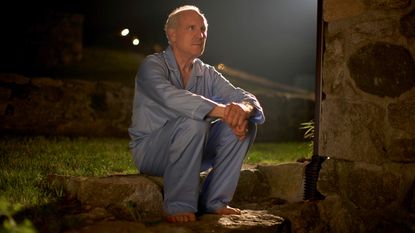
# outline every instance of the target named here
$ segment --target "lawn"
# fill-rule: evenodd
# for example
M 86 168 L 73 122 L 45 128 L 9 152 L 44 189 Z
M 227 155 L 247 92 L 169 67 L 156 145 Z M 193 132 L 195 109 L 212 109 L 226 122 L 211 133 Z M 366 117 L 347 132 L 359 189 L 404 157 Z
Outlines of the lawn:
M 13 203 L 19 203 L 25 206 L 40 205 L 45 204 L 57 198 L 60 194 L 48 188 L 47 179 L 47 174 L 55 174 L 79 176 L 104 176 L 114 174 L 133 174 L 137 172 L 128 149 L 128 139 L 112 138 L 92 138 L 44 137 L 39 136 L 35 137 L 0 137 L 0 196 Z M 246 164 L 289 162 L 305 157 L 310 154 L 307 142 L 290 142 L 288 143 L 255 143 L 248 154 L 246 160 Z

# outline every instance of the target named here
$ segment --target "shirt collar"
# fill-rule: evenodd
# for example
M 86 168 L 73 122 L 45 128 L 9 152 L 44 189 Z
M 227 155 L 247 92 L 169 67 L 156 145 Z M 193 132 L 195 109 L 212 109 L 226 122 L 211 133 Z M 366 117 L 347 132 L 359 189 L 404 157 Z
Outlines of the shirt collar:
M 174 71 L 179 71 L 178 66 L 176 62 L 176 60 L 172 49 L 171 46 L 168 46 L 166 50 L 164 52 L 164 58 L 166 62 L 168 69 Z
M 171 46 L 168 46 L 164 52 L 164 55 L 167 66 L 169 70 L 178 72 L 179 71 L 177 63 L 172 49 Z M 195 76 L 203 76 L 202 67 L 203 63 L 200 59 L 196 58 L 194 63 L 193 66 L 192 75 Z

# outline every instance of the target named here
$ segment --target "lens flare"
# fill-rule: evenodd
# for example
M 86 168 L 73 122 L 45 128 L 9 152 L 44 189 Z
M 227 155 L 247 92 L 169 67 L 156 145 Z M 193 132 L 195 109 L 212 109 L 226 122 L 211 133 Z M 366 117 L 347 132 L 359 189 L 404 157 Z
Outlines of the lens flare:
M 126 28 L 121 31 L 121 36 L 127 36 L 129 33 L 129 29 Z
M 140 42 L 138 38 L 134 38 L 132 42 L 132 44 L 136 46 L 139 45 L 139 41 Z

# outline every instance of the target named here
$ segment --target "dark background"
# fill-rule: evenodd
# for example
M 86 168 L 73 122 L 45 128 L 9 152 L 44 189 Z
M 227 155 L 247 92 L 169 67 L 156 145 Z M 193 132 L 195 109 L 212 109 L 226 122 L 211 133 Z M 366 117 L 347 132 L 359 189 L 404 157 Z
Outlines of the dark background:
M 130 28 L 130 36 L 137 36 L 140 40 L 140 46 L 150 48 L 157 45 L 164 49 L 167 44 L 163 30 L 164 23 L 169 12 L 178 6 L 186 4 L 192 4 L 197 6 L 204 12 L 209 24 L 207 46 L 202 59 L 212 65 L 223 63 L 230 67 L 270 79 L 274 81 L 306 88 L 312 90 L 315 76 L 316 12 L 316 0 L 261 0 L 257 1 L 241 0 L 197 0 L 190 1 L 162 0 L 82 0 L 62 1 L 14 1 L 7 4 L 2 3 L 1 12 L 2 48 L 9 53 L 13 53 L 13 47 L 19 46 L 18 42 L 31 39 L 22 37 L 21 31 L 26 25 L 51 11 L 80 14 L 84 16 L 83 30 L 83 37 L 84 47 L 94 46 L 141 51 L 128 43 L 121 43 L 119 33 L 124 28 Z M 146 53 L 150 50 L 140 50 Z

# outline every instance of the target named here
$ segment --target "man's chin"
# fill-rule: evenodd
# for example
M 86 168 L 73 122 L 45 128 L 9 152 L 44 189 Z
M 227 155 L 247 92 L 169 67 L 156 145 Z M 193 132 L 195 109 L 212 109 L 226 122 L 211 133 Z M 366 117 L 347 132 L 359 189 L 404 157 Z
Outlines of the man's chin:
M 197 57 L 201 56 L 203 54 L 204 50 L 205 49 L 197 49 L 199 50 L 194 50 L 194 54 L 198 56 Z

